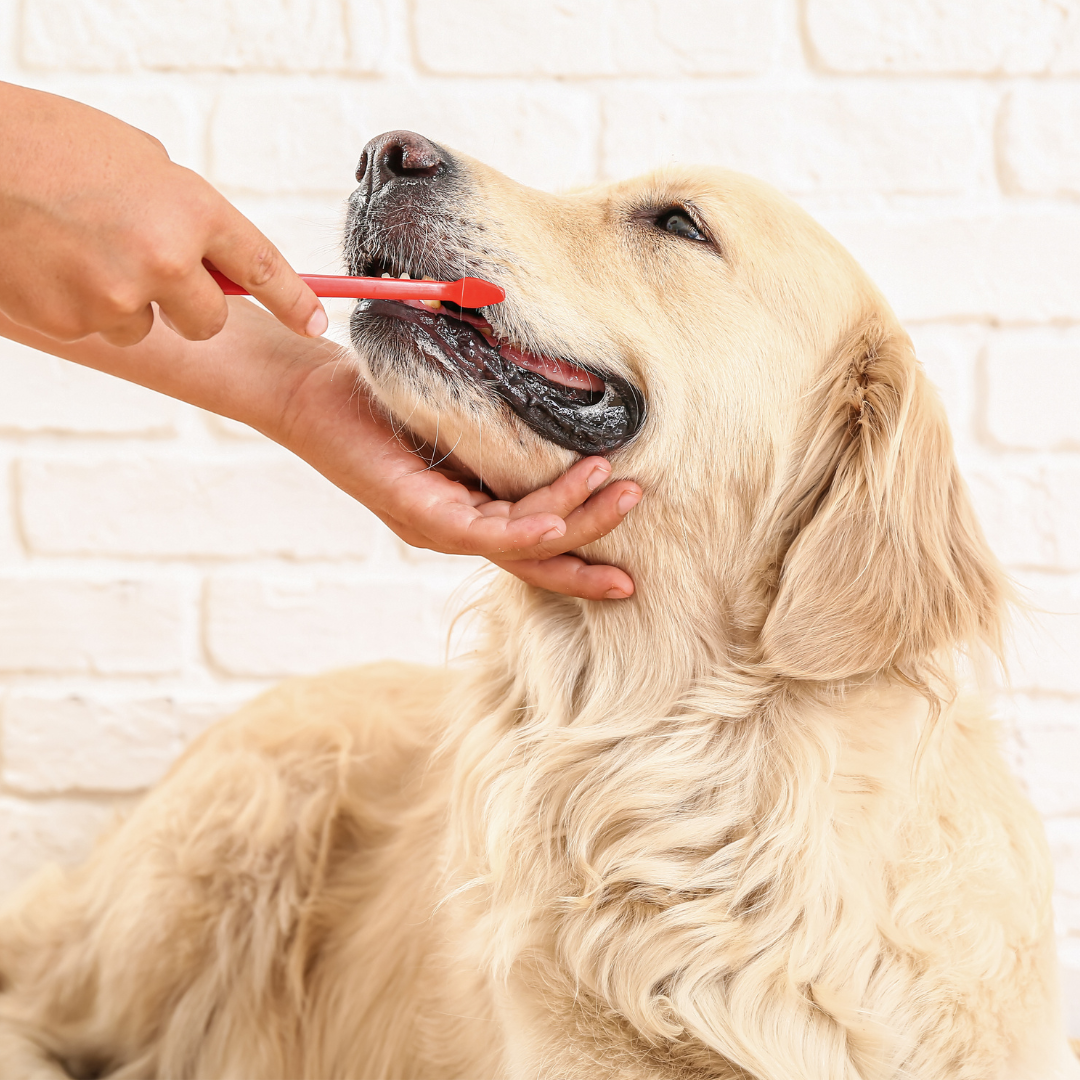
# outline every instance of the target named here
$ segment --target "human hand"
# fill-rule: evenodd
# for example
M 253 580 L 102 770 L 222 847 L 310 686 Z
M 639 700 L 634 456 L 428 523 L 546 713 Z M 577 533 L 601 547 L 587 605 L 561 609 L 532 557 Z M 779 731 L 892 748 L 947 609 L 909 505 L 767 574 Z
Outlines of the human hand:
M 308 462 L 333 483 L 365 505 L 409 545 L 447 553 L 482 556 L 533 585 L 552 591 L 594 600 L 626 598 L 635 591 L 628 573 L 611 565 L 593 565 L 570 553 L 614 529 L 641 497 L 641 488 L 631 480 L 617 480 L 599 490 L 611 473 L 610 463 L 597 456 L 579 461 L 561 478 L 513 503 L 494 499 L 430 465 L 401 444 L 392 428 L 357 385 L 354 371 L 344 349 L 327 341 L 305 342 L 283 331 L 278 323 L 249 302 L 234 298 L 227 329 L 214 341 L 186 348 L 189 354 L 221 353 L 225 367 L 215 380 L 217 397 L 196 403 L 251 424 Z M 246 379 L 243 391 L 220 396 L 226 380 Z
M 641 498 L 641 490 L 633 481 L 619 480 L 598 491 L 611 474 L 610 462 L 598 457 L 583 459 L 555 481 L 513 503 L 492 498 L 436 470 L 395 443 L 393 432 L 376 416 L 371 421 L 384 429 L 385 459 L 393 458 L 396 468 L 373 474 L 364 500 L 396 534 L 412 546 L 454 554 L 478 554 L 534 586 L 587 599 L 622 599 L 634 593 L 633 581 L 621 568 L 592 564 L 569 552 L 588 544 L 614 529 Z
M 357 387 L 355 375 L 344 349 L 326 340 L 298 338 L 260 308 L 236 296 L 229 301 L 230 315 L 222 332 L 208 341 L 186 341 L 158 323 L 141 343 L 125 348 L 112 347 L 97 336 L 66 344 L 22 327 L 0 314 L 0 334 L 251 425 L 303 458 L 332 482 L 372 510 L 406 543 L 447 553 L 481 555 L 529 583 L 549 590 L 593 600 L 622 598 L 633 594 L 634 583 L 622 569 L 606 565 L 591 565 L 571 553 L 616 527 L 642 495 L 637 483 L 619 479 L 599 489 L 611 472 L 608 461 L 594 457 L 577 462 L 563 477 L 513 503 L 493 499 L 428 466 L 424 460 L 401 445 L 390 426 Z
M 154 321 L 152 300 L 176 332 L 195 341 L 219 333 L 229 312 L 224 296 L 203 265 L 205 259 L 244 287 L 297 335 L 319 336 L 328 324 L 319 300 L 260 231 L 197 174 L 170 161 L 164 147 L 153 137 L 107 114 L 68 99 L 0 82 L 0 290 L 0 310 L 15 322 L 61 341 L 73 341 L 98 331 L 112 345 L 130 345 L 145 338 Z
M 623 599 L 633 594 L 635 584 L 626 572 L 613 565 L 592 565 L 572 553 L 616 528 L 643 495 L 636 482 L 619 479 L 600 489 L 610 476 L 611 464 L 596 456 L 577 461 L 562 477 L 514 502 L 494 499 L 438 469 L 401 445 L 392 428 L 363 393 L 357 391 L 349 367 L 342 371 L 340 350 L 335 350 L 320 363 L 313 364 L 299 375 L 278 423 L 266 432 L 313 465 L 319 472 L 370 508 L 401 538 L 412 546 L 448 553 L 480 555 L 534 586 L 587 599 Z

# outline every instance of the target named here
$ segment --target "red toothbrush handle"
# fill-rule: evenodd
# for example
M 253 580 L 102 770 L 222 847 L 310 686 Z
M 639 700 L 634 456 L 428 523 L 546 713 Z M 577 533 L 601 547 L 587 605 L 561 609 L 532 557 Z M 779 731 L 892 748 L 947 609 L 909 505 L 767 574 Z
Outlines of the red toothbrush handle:
M 391 299 L 447 300 L 468 308 L 477 308 L 502 302 L 505 298 L 504 290 L 493 284 L 477 278 L 465 277 L 452 282 L 386 278 L 300 274 L 301 278 L 321 297 Z M 226 295 L 250 295 L 248 291 L 215 269 L 207 269 Z

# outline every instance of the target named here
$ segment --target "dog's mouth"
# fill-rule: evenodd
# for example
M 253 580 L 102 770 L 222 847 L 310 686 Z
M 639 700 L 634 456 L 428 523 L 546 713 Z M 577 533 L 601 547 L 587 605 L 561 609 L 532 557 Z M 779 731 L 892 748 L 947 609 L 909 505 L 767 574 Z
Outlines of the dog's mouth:
M 539 435 L 560 446 L 584 455 L 609 453 L 625 445 L 638 431 L 644 417 L 644 400 L 637 388 L 620 376 L 599 373 L 570 359 L 537 354 L 501 339 L 482 309 L 463 308 L 453 302 L 361 300 L 354 312 L 351 327 L 354 344 L 384 353 L 390 344 L 409 361 L 433 364 L 452 382 L 464 379 L 487 392 L 493 392 Z M 387 267 L 373 261 L 362 269 L 365 276 L 391 276 Z

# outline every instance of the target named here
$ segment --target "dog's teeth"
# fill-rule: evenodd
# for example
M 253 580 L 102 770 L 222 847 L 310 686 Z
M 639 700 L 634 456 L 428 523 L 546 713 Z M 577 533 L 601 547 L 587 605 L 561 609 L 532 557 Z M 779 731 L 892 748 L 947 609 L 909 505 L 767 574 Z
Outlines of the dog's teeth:
M 442 308 L 442 302 L 438 300 L 425 300 L 421 302 L 428 308 L 434 312 Z M 427 278 L 423 280 L 432 280 L 434 279 Z
M 431 281 L 436 280 L 430 276 L 426 275 L 420 280 L 429 281 Z
M 399 279 L 411 280 L 410 274 L 407 272 L 405 272 L 399 275 Z
M 381 276 L 383 279 L 387 279 L 391 278 L 391 275 L 387 272 L 383 272 Z

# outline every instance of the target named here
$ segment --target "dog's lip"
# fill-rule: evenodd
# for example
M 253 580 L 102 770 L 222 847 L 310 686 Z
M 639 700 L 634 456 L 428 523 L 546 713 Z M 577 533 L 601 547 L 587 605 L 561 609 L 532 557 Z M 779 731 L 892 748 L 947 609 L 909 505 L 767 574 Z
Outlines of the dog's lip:
M 569 361 L 525 350 L 499 337 L 480 309 L 467 309 L 455 304 L 415 300 L 387 301 L 387 304 L 409 307 L 431 314 L 435 313 L 467 323 L 480 333 L 488 345 L 497 350 L 504 360 L 519 367 L 533 372 L 553 384 L 573 390 L 594 393 L 603 393 L 606 385 L 601 378 L 584 368 Z M 398 276 L 405 278 L 422 276 L 413 272 L 416 267 L 400 267 L 401 273 L 395 276 L 392 265 L 378 257 L 371 257 L 364 262 L 359 272 L 365 276 L 381 276 L 387 278 Z M 433 280 L 425 274 L 421 280 Z
M 500 398 L 519 419 L 545 440 L 582 455 L 607 454 L 626 446 L 637 435 L 645 418 L 646 406 L 643 393 L 628 379 L 614 372 L 603 374 L 571 360 L 558 359 L 529 352 L 505 340 L 500 341 L 486 315 L 491 309 L 463 309 L 449 301 L 438 305 L 362 299 L 355 309 L 351 321 L 353 343 L 359 348 L 386 346 L 389 324 L 411 324 L 405 336 L 411 340 L 411 348 L 400 338 L 390 352 L 413 362 L 435 363 L 452 382 L 462 377 L 482 392 Z M 444 264 L 429 261 L 420 266 L 396 265 L 382 257 L 358 252 L 350 261 L 350 271 L 367 277 L 404 272 L 415 278 L 427 272 L 446 278 Z M 481 266 L 471 267 L 474 276 L 488 277 Z M 404 345 L 407 353 L 396 352 Z
M 379 318 L 385 323 L 412 324 L 407 336 L 415 343 L 409 351 L 413 360 L 435 364 L 503 400 L 516 415 L 544 439 L 583 455 L 609 453 L 626 445 L 637 434 L 646 411 L 643 395 L 633 384 L 615 373 L 602 377 L 603 392 L 562 385 L 509 360 L 468 321 L 449 317 L 446 313 L 414 308 L 389 300 L 364 300 L 355 308 L 352 322 L 354 343 L 364 348 L 365 326 L 379 336 Z
M 593 373 L 568 361 L 524 350 L 500 339 L 486 318 L 475 311 L 445 304 L 435 308 L 423 301 L 405 300 L 387 302 L 425 311 L 435 311 L 444 316 L 468 323 L 482 335 L 489 345 L 498 350 L 503 359 L 520 367 L 534 372 L 552 383 L 573 389 L 602 394 L 605 387 L 604 381 Z

